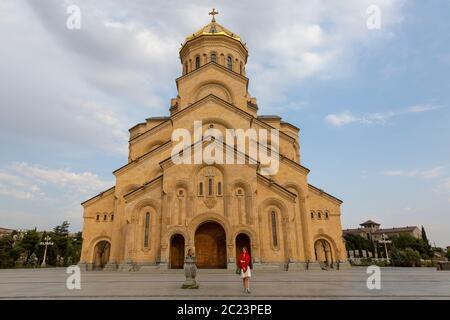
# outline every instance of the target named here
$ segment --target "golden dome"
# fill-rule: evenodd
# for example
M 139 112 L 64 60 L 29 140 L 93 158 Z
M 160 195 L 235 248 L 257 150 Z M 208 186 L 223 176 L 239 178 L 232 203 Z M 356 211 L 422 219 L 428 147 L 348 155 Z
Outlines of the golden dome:
M 183 42 L 182 47 L 180 50 L 186 45 L 186 43 L 194 39 L 198 38 L 202 36 L 213 36 L 222 35 L 233 39 L 238 41 L 243 45 L 246 50 L 248 50 L 245 43 L 242 40 L 238 35 L 227 29 L 221 25 L 217 23 L 213 16 L 213 20 L 210 23 L 203 27 L 199 30 L 186 38 L 184 44 Z

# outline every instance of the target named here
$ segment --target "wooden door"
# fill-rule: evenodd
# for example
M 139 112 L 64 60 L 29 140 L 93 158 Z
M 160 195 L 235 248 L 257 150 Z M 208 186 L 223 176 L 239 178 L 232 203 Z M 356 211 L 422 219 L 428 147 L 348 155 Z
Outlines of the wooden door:
M 197 258 L 197 268 L 227 268 L 226 237 L 223 227 L 217 223 L 212 222 L 208 222 L 201 225 L 197 230 L 195 236 L 195 250 Z
M 170 247 L 170 268 L 175 269 L 182 269 L 184 264 L 185 242 L 185 240 L 183 236 L 179 234 L 177 234 L 172 237 Z

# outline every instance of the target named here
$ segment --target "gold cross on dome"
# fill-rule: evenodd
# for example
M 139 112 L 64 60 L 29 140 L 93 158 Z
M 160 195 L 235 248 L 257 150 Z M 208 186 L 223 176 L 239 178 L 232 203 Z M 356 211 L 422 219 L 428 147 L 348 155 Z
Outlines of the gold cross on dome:
M 215 14 L 216 15 L 220 13 L 217 11 L 216 12 L 214 7 L 210 13 L 208 14 L 213 16 L 211 17 L 213 17 L 211 22 L 216 22 L 215 18 Z

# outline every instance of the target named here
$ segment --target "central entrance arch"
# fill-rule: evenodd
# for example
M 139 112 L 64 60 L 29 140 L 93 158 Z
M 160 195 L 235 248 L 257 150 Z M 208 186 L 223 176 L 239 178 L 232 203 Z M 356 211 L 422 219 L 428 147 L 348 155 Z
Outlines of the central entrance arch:
M 95 245 L 94 252 L 94 269 L 99 270 L 99 269 L 103 269 L 108 262 L 109 261 L 110 249 L 110 242 L 106 241 L 107 240 L 102 240 Z
M 200 225 L 195 232 L 195 251 L 197 259 L 197 268 L 227 268 L 226 236 L 224 228 L 219 223 L 208 221 Z
M 170 256 L 169 265 L 171 269 L 182 269 L 184 264 L 185 239 L 184 238 L 181 234 L 176 234 L 172 236 L 170 243 Z

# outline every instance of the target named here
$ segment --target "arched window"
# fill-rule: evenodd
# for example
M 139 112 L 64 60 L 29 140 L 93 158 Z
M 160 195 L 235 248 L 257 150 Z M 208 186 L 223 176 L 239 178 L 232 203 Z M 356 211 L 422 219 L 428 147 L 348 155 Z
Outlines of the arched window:
M 217 195 L 221 196 L 222 194 L 222 183 L 220 182 L 218 182 L 217 187 Z
M 105 213 L 103 219 L 105 222 L 107 219 L 107 215 Z
M 233 70 L 233 61 L 231 56 L 228 56 L 227 59 L 227 67 L 229 70 Z
M 195 67 L 196 69 L 200 68 L 200 58 L 198 55 L 195 59 Z
M 114 214 L 112 214 L 111 217 L 111 221 L 114 221 Z
M 188 72 L 188 64 L 189 63 L 185 62 L 184 69 L 184 74 L 187 74 Z
M 314 212 L 311 212 L 311 219 L 314 219 Z
M 271 213 L 271 217 L 272 235 L 272 243 L 274 247 L 278 247 L 278 241 L 277 228 L 277 224 L 276 213 L 277 212 L 273 211 Z
M 99 221 L 99 219 L 100 215 L 98 214 L 97 213 L 96 220 Z
M 213 180 L 214 179 L 210 178 L 208 180 L 208 196 L 213 196 Z
M 211 56 L 211 61 L 217 63 L 217 55 L 214 53 L 212 53 Z
M 325 219 L 329 219 L 329 213 L 327 212 L 325 212 Z
M 149 234 L 150 218 L 150 214 L 148 211 L 145 216 L 144 231 L 144 247 L 148 247 L 149 245 Z
M 222 174 L 220 170 L 213 166 L 207 166 L 199 170 L 198 174 L 197 183 L 199 188 L 198 192 L 198 196 L 205 196 L 209 198 L 220 196 L 222 196 L 224 187 Z
M 203 196 L 204 191 L 203 190 L 203 182 L 200 182 L 199 184 L 199 188 L 198 192 L 199 196 Z
M 321 212 L 318 212 L 318 219 L 322 219 L 322 215 Z

